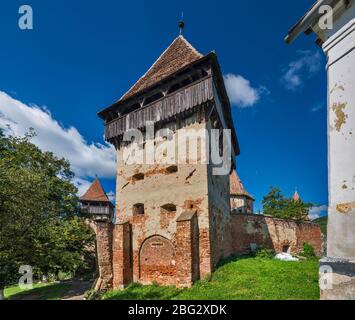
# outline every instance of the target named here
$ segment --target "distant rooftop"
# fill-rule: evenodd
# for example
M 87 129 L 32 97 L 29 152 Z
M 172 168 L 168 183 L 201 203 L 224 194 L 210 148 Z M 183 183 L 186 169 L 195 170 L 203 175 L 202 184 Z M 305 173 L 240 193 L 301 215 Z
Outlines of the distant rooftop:
M 232 195 L 241 196 L 239 195 L 245 196 L 252 199 L 254 198 L 247 192 L 238 175 L 235 169 L 232 173 L 230 176 L 230 194 Z
M 95 180 L 85 194 L 81 197 L 80 198 L 81 201 L 87 201 L 106 202 L 110 202 L 110 201 L 103 188 L 98 179 L 95 179 Z
M 333 7 L 333 8 L 344 0 L 317 0 L 303 16 L 297 21 L 295 25 L 291 27 L 285 39 L 285 43 L 291 43 L 302 33 L 310 34 L 312 32 L 312 28 L 319 19 L 324 13 L 320 13 L 319 9 L 324 5 L 328 5 Z

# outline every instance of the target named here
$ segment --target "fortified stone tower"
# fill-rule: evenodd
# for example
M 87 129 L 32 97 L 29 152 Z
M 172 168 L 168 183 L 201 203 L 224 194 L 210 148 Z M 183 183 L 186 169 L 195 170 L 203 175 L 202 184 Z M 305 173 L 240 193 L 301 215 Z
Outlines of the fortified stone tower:
M 134 281 L 146 284 L 154 282 L 185 287 L 190 286 L 194 281 L 211 273 L 221 258 L 231 254 L 231 249 L 229 174 L 235 166 L 234 159 L 239 153 L 238 141 L 234 130 L 229 100 L 227 96 L 222 75 L 216 54 L 212 52 L 206 55 L 199 53 L 181 34 L 171 44 L 143 76 L 115 103 L 98 114 L 105 122 L 105 138 L 116 147 L 118 162 L 117 172 L 116 207 L 116 223 L 113 233 L 113 288 L 121 288 Z M 220 147 L 230 147 L 232 162 L 228 171 L 222 175 L 216 175 L 214 171 L 215 166 L 203 160 L 211 154 L 211 138 L 213 129 L 229 129 L 230 139 L 222 139 L 223 135 L 219 133 Z M 124 135 L 133 129 L 139 129 L 142 133 L 142 137 L 126 141 Z M 143 161 L 131 163 L 132 150 L 144 152 Z M 190 139 L 188 144 L 183 143 L 192 136 L 191 132 L 197 132 L 199 137 L 197 144 Z M 187 145 L 187 161 L 181 161 L 182 148 L 186 150 Z M 158 134 L 159 129 L 167 129 L 164 134 Z M 157 154 L 165 160 L 156 162 Z M 149 129 L 149 125 L 154 125 L 154 130 Z
M 112 274 L 112 222 L 114 214 L 114 206 L 109 199 L 97 178 L 93 183 L 83 196 L 80 199 L 80 203 L 82 208 L 87 210 L 90 215 L 90 226 L 94 231 L 96 235 L 96 249 L 97 263 L 99 271 L 99 279 L 96 287 L 103 290 L 111 288 L 113 275 Z
M 111 222 L 113 218 L 114 211 L 114 207 L 113 205 L 104 191 L 98 179 L 95 180 L 90 187 L 86 192 L 80 199 L 80 201 L 82 208 L 86 209 L 91 216 L 93 221 L 100 222 Z

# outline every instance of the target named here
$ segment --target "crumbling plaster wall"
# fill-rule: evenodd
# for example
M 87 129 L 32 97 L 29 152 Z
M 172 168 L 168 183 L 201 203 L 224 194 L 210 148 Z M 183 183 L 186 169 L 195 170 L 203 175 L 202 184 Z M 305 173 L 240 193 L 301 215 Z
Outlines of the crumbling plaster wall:
M 324 50 L 328 57 L 328 140 L 329 160 L 328 158 L 329 181 L 328 257 L 332 257 L 355 260 L 355 145 L 355 32 L 355 6 L 353 5 L 335 24 L 336 28 L 328 33 L 328 39 L 323 46 Z
M 195 210 L 198 218 L 198 226 L 200 237 L 199 259 L 200 263 L 200 273 L 202 277 L 211 272 L 209 231 L 208 197 L 207 174 L 207 164 L 178 164 L 178 172 L 170 173 L 165 170 L 173 164 L 141 164 L 125 165 L 123 161 L 123 147 L 118 152 L 116 215 L 118 223 L 128 221 L 132 227 L 133 274 L 133 282 L 140 282 L 140 249 L 145 240 L 156 235 L 162 236 L 171 242 L 174 247 L 176 243 L 176 219 L 184 212 L 188 210 Z M 183 129 L 205 129 L 205 123 L 194 121 L 197 119 L 191 118 L 189 125 L 187 121 Z M 144 215 L 134 215 L 132 208 L 137 203 L 144 203 Z M 176 212 L 165 212 L 161 207 L 167 204 L 176 204 Z M 144 180 L 135 181 L 131 178 L 138 173 L 144 174 Z M 177 132 L 174 133 L 176 153 L 177 153 L 178 143 Z M 161 143 L 162 139 L 156 139 L 156 144 Z
M 232 251 L 231 224 L 230 188 L 229 172 L 225 175 L 213 175 L 213 169 L 210 165 L 208 168 L 208 189 L 209 203 L 210 235 L 211 242 L 212 268 L 214 269 L 220 260 L 231 255 Z

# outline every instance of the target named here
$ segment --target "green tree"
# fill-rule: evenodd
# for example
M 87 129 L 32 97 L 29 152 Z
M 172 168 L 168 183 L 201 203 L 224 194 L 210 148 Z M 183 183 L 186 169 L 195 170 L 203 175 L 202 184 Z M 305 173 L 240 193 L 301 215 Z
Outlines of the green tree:
M 310 208 L 313 207 L 313 203 L 306 203 L 301 200 L 296 201 L 291 198 L 287 198 L 284 196 L 279 188 L 272 187 L 267 195 L 262 200 L 264 214 L 278 218 L 285 219 L 294 219 L 300 221 L 307 221 Z
M 51 153 L 42 151 L 29 140 L 35 135 L 32 131 L 24 137 L 6 137 L 0 130 L 0 272 L 0 297 L 5 286 L 13 283 L 19 278 L 18 269 L 20 265 L 31 265 L 35 274 L 45 274 L 52 273 L 57 274 L 60 270 L 73 272 L 84 264 L 83 256 L 87 247 L 93 243 L 93 234 L 85 224 L 78 205 L 77 190 L 72 183 L 73 174 L 68 161 L 56 157 Z

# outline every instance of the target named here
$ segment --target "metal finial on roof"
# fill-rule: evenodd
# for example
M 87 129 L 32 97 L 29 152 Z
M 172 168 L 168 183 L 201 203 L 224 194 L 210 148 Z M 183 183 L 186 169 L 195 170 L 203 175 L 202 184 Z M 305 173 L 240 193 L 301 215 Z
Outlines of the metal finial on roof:
M 182 35 L 184 27 L 185 27 L 185 23 L 183 19 L 183 13 L 182 11 L 181 20 L 180 20 L 178 25 L 179 27 L 179 31 L 180 35 Z

